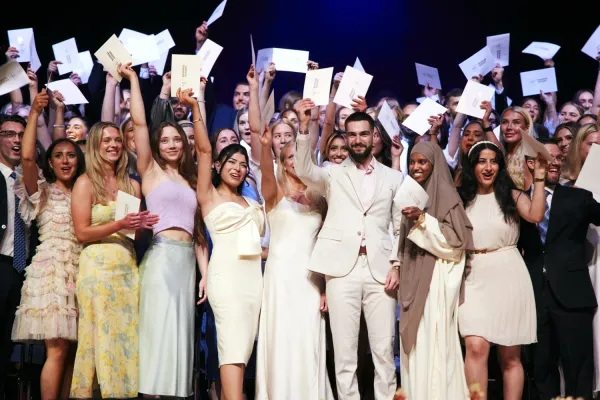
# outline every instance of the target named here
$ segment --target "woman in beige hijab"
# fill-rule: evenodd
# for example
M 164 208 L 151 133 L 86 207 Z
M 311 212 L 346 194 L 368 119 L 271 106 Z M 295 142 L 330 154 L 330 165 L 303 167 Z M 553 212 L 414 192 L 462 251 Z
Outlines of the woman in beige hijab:
M 472 227 L 454 186 L 451 175 L 439 145 L 428 142 L 420 142 L 412 150 L 409 162 L 409 175 L 427 191 L 429 199 L 423 211 L 415 207 L 404 208 L 402 212 L 404 216 L 399 235 L 400 285 L 400 325 L 401 381 L 409 399 L 426 399 L 430 400 L 465 399 L 468 395 L 458 331 L 458 317 L 459 295 L 465 263 L 465 250 L 472 246 Z

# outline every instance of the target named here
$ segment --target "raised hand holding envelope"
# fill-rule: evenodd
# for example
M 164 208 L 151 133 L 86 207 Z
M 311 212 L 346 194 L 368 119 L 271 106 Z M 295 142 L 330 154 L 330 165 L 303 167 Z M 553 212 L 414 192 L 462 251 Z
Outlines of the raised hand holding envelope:
M 195 55 L 172 55 L 171 78 L 171 96 L 176 97 L 177 89 L 181 88 L 183 90 L 188 89 L 192 89 L 194 97 L 197 97 L 200 91 L 200 82 L 202 66 L 202 58 Z
M 79 52 L 76 43 L 75 38 L 71 38 L 65 41 L 55 44 L 52 46 L 56 62 L 59 61 L 63 64 L 58 64 L 58 69 L 59 75 L 62 75 L 71 72 L 75 69 L 81 69 L 81 63 L 79 57 Z
M 62 80 L 56 81 L 48 83 L 47 86 L 51 91 L 58 91 L 63 95 L 64 99 L 64 105 L 70 105 L 85 104 L 89 103 L 77 86 L 69 79 L 64 79 Z
M 303 73 L 307 73 L 307 63 L 309 60 L 309 51 L 294 50 L 277 48 L 268 48 L 259 50 L 257 56 L 257 60 L 256 71 L 265 71 L 268 69 L 270 62 L 276 63 L 278 71 L 282 71 Z
M 429 197 L 424 188 L 409 175 L 407 175 L 404 179 L 393 200 L 394 204 L 396 204 L 398 208 L 402 209 L 410 207 L 416 207 L 423 210 L 427 204 Z
M 523 50 L 522 53 L 530 54 L 538 56 L 544 60 L 548 60 L 553 58 L 560 48 L 560 46 L 551 43 L 541 42 L 533 42 Z
M 552 162 L 554 158 L 550 154 L 543 144 L 538 141 L 533 137 L 527 134 L 527 132 L 521 132 L 522 142 L 524 154 L 530 157 L 537 158 L 538 154 L 544 159 L 549 162 Z
M 209 75 L 216 61 L 223 49 L 223 47 L 217 44 L 210 39 L 206 39 L 206 40 L 197 55 L 199 57 L 202 59 L 201 70 L 201 76 L 208 78 Z
M 417 63 L 415 63 L 418 81 L 419 85 L 425 86 L 429 85 L 431 87 L 441 90 L 442 88 L 439 73 L 437 68 L 432 67 Z
M 488 46 L 486 46 L 475 54 L 466 60 L 459 64 L 459 66 L 467 79 L 470 80 L 474 76 L 482 75 L 483 76 L 492 71 L 496 65 L 495 58 L 492 54 Z
M 486 86 L 474 81 L 469 80 L 466 85 L 457 107 L 457 112 L 482 119 L 486 111 L 480 107 L 483 101 L 491 101 L 496 90 L 492 87 Z
M 334 100 L 335 103 L 348 108 L 352 108 L 352 101 L 359 96 L 365 96 L 371 83 L 373 76 L 358 70 L 347 65 L 342 79 L 337 90 Z
M 495 57 L 497 62 L 503 67 L 509 66 L 509 54 L 510 34 L 500 34 L 502 35 L 490 36 L 487 37 L 487 45 L 490 50 Z
M 128 51 L 114 33 L 103 46 L 94 54 L 108 72 L 119 82 L 123 79 L 118 72 L 117 67 L 119 63 L 124 64 L 128 62 L 132 62 L 132 58 Z
M 395 136 L 398 136 L 400 132 L 400 128 L 395 114 L 389 105 L 387 101 L 384 101 L 378 114 L 377 118 L 383 127 L 388 136 L 393 140 Z
M 543 69 L 525 72 L 521 72 L 521 80 L 523 96 L 531 96 L 540 94 L 540 92 L 549 93 L 553 93 L 558 92 L 555 68 L 547 68 Z
M 26 29 L 8 30 L 9 46 L 14 47 L 18 50 L 19 54 L 16 60 L 19 62 L 30 62 L 32 57 L 31 52 L 31 42 L 34 41 L 33 32 L 33 28 L 24 28 Z
M 272 90 L 267 102 L 265 105 L 264 109 L 262 111 L 262 122 L 261 126 L 264 126 L 265 124 L 269 124 L 275 112 L 274 94 L 274 90 Z
M 428 121 L 430 117 L 435 115 L 444 114 L 447 110 L 446 108 L 435 101 L 428 98 L 425 98 L 421 104 L 415 109 L 407 119 L 403 121 L 403 125 L 420 135 L 423 135 L 426 131 L 430 129 L 431 125 Z
M 599 176 L 600 168 L 600 145 L 593 143 L 589 153 L 576 181 L 575 186 L 581 188 L 585 189 L 593 193 L 595 198 L 600 197 L 600 180 Z
M 138 213 L 140 208 L 141 201 L 140 199 L 125 192 L 119 190 L 117 194 L 115 216 L 115 221 L 123 219 L 130 213 Z M 136 238 L 135 237 L 135 231 L 121 231 L 121 233 L 132 239 Z
M 78 74 L 81 79 L 82 84 L 87 84 L 90 76 L 93 69 L 94 64 L 93 60 L 89 51 L 85 51 L 79 53 L 80 60 L 82 67 L 81 69 L 76 69 L 72 72 Z
M 209 26 L 223 15 L 224 10 L 227 2 L 227 0 L 223 0 L 215 9 L 210 17 L 207 22 L 207 26 Z
M 329 102 L 329 96 L 331 84 L 333 76 L 333 67 L 330 68 L 311 70 L 306 73 L 303 95 L 303 99 L 311 99 L 316 106 L 327 105 Z

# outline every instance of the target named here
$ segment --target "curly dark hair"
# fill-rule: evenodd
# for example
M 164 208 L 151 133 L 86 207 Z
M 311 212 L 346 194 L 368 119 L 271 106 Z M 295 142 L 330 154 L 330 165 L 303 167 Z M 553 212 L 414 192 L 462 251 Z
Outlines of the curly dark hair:
M 493 184 L 495 197 L 507 223 L 512 221 L 514 222 L 518 221 L 517 209 L 515 201 L 513 197 L 513 190 L 517 189 L 508 172 L 505 158 L 503 154 L 496 145 L 489 143 L 482 143 L 471 149 L 472 150 L 465 159 L 461 175 L 461 185 L 458 189 L 459 194 L 463 202 L 465 209 L 473 202 L 477 195 L 478 183 L 475 173 L 475 167 L 483 150 L 490 150 L 496 153 L 495 158 L 499 168 L 498 173 Z

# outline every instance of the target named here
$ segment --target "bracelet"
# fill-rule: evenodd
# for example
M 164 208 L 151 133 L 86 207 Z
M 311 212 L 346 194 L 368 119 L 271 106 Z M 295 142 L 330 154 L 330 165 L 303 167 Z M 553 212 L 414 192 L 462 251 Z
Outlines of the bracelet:
M 65 128 L 65 125 L 63 124 L 54 124 L 53 127 L 56 128 Z
M 395 270 L 399 271 L 400 269 L 400 265 L 394 265 L 393 264 L 392 269 Z
M 534 178 L 534 182 L 545 182 L 545 178 Z
M 486 132 L 493 132 L 493 128 L 490 126 L 486 127 L 484 127 L 483 131 Z
M 205 100 L 197 100 L 198 103 L 205 103 Z
M 194 120 L 192 120 L 192 123 L 201 122 L 202 122 L 202 118 L 201 117 Z

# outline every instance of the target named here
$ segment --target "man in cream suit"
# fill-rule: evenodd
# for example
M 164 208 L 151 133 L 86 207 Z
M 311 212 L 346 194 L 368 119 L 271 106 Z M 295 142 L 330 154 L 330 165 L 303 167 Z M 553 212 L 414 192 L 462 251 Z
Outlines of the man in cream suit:
M 361 309 L 365 312 L 369 341 L 375 367 L 374 391 L 376 400 L 391 400 L 397 387 L 393 348 L 396 321 L 395 317 L 396 297 L 399 279 L 397 253 L 392 251 L 393 247 L 388 228 L 393 215 L 397 221 L 401 221 L 401 210 L 393 208 L 393 198 L 403 179 L 402 174 L 387 167 L 376 161 L 372 154 L 374 125 L 372 118 L 367 113 L 357 112 L 348 117 L 345 123 L 346 139 L 350 155 L 341 165 L 329 164 L 325 167 L 318 167 L 312 162 L 310 141 L 308 137 L 308 123 L 314 103 L 307 98 L 297 104 L 301 123 L 296 145 L 295 172 L 305 184 L 319 188 L 325 194 L 329 206 L 327 216 L 318 237 L 310 262 L 310 270 L 324 275 L 326 279 L 326 291 L 334 346 L 337 387 L 340 400 L 360 399 L 356 375 L 358 339 Z

